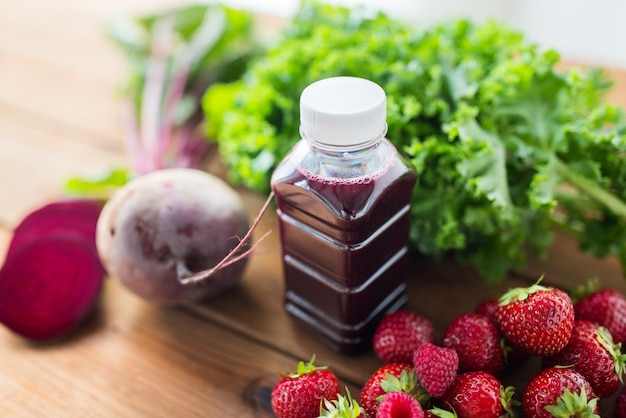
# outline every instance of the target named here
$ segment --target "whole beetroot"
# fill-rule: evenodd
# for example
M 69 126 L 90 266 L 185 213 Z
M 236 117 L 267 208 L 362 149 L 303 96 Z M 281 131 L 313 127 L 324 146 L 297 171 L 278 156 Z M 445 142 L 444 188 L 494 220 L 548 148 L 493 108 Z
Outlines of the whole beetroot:
M 250 227 L 240 197 L 227 183 L 208 173 L 195 169 L 175 168 L 155 171 L 134 179 L 116 192 L 105 205 L 97 224 L 97 248 L 104 265 L 110 275 L 140 297 L 157 304 L 174 304 L 186 301 L 192 301 L 216 294 L 238 282 L 246 263 L 244 258 L 218 271 L 206 279 L 194 284 L 183 284 L 185 278 L 196 272 L 211 269 L 236 247 Z

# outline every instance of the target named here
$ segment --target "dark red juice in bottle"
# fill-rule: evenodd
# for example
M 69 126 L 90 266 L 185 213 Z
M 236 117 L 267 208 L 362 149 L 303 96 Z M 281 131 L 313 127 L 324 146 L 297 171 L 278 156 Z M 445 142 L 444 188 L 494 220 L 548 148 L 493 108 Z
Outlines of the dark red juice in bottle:
M 312 141 L 301 140 L 275 171 L 272 178 L 272 188 L 276 197 L 281 238 L 285 288 L 285 307 L 288 313 L 312 330 L 328 345 L 340 352 L 353 353 L 367 347 L 377 324 L 382 316 L 401 307 L 407 300 L 405 278 L 408 250 L 411 193 L 416 180 L 415 173 L 387 139 L 381 138 L 347 150 L 321 149 Z

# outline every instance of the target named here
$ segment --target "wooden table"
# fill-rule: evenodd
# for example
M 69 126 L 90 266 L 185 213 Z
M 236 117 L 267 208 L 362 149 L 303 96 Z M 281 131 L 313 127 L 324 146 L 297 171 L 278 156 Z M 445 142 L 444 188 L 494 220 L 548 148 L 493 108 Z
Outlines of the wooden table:
M 269 417 L 268 390 L 277 380 L 276 372 L 292 370 L 298 360 L 317 355 L 318 363 L 330 365 L 354 394 L 380 364 L 371 351 L 351 358 L 332 352 L 295 326 L 282 309 L 282 280 L 277 233 L 264 242 L 250 262 L 240 287 L 208 303 L 168 309 L 158 308 L 140 300 L 111 279 L 107 280 L 98 310 L 91 320 L 69 339 L 57 344 L 32 345 L 0 326 L 0 417 Z M 70 175 L 95 176 L 126 162 L 122 147 L 119 108 L 115 93 L 125 69 L 125 61 L 103 35 L 103 24 L 110 15 L 140 13 L 176 3 L 172 0 L 118 0 L 105 2 L 12 0 L 0 0 L 0 262 L 4 254 L 12 227 L 30 210 L 60 195 L 63 183 Z M 490 288 L 481 279 L 449 262 L 435 264 L 415 259 L 411 267 L 409 307 L 432 319 L 439 334 L 456 315 L 472 310 L 479 301 L 511 286 L 533 282 L 543 272 L 548 283 L 566 286 L 582 283 L 588 276 L 599 275 L 604 285 L 626 290 L 619 264 L 613 259 L 602 261 L 580 255 L 573 242 L 559 238 L 547 262 L 532 261 L 526 270 L 513 273 L 504 283 Z M 518 386 L 518 392 L 539 366 L 533 362 L 503 379 Z M 626 105 L 626 73 L 614 72 L 620 83 L 612 98 Z M 251 217 L 261 206 L 263 197 L 241 190 L 249 205 Z M 261 222 L 261 230 L 277 229 L 274 213 L 268 213 Z M 610 401 L 602 401 L 603 416 L 610 416 Z

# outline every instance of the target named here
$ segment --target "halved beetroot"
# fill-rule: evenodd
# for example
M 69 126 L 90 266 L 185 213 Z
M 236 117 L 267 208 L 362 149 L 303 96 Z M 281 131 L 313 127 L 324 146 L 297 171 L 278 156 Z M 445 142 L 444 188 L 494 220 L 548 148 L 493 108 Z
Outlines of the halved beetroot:
M 24 337 L 35 340 L 49 340 L 63 335 L 76 326 L 93 308 L 99 296 L 104 277 L 104 270 L 100 261 L 89 240 L 77 237 L 52 234 L 20 245 L 8 254 L 4 265 L 0 271 L 0 322 Z
M 32 241 L 40 239 L 45 236 L 58 235 L 82 237 L 95 246 L 95 238 L 97 221 L 103 205 L 98 201 L 90 199 L 69 199 L 49 203 L 28 214 L 13 231 L 13 236 L 8 249 L 9 254 L 19 247 Z

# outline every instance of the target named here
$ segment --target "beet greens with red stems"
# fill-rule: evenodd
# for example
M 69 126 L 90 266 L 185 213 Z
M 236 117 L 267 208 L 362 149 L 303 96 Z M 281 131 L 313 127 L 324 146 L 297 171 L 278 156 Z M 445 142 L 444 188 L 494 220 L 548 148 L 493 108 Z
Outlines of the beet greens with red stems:
M 303 87 L 321 78 L 339 75 L 359 76 L 373 80 L 385 89 L 388 99 L 388 137 L 410 160 L 419 174 L 413 197 L 411 240 L 417 251 L 436 259 L 452 254 L 463 263 L 477 268 L 489 281 L 501 280 L 508 270 L 525 265 L 524 246 L 543 256 L 553 241 L 554 228 L 561 228 L 576 237 L 582 250 L 600 257 L 614 255 L 626 264 L 626 122 L 623 109 L 603 100 L 611 84 L 600 70 L 561 69 L 558 52 L 541 50 L 518 33 L 494 21 L 480 24 L 458 19 L 430 27 L 412 27 L 383 15 L 307 1 L 285 30 L 281 42 L 251 64 L 239 82 L 211 85 L 203 101 L 209 136 L 218 142 L 220 153 L 230 170 L 230 179 L 267 193 L 273 168 L 298 139 L 298 99 Z
M 121 116 L 124 144 L 130 167 L 113 168 L 108 175 L 98 179 L 70 178 L 65 188 L 73 194 L 107 197 L 135 176 L 166 168 L 200 168 L 212 145 L 204 138 L 201 127 L 204 122 L 200 102 L 205 91 L 212 83 L 233 81 L 241 77 L 249 61 L 260 50 L 253 34 L 253 19 L 251 13 L 218 4 L 198 4 L 181 6 L 141 16 L 122 16 L 112 19 L 106 28 L 109 38 L 122 54 L 128 66 L 126 76 L 119 90 L 122 112 Z
M 197 5 L 179 8 L 142 18 L 113 20 L 109 26 L 111 39 L 127 54 L 130 71 L 122 93 L 126 98 L 123 118 L 125 130 L 126 149 L 134 168 L 139 174 L 170 167 L 198 167 L 208 145 L 197 128 L 203 117 L 199 102 L 204 91 L 213 82 L 239 79 L 253 48 L 251 31 L 252 19 L 250 14 L 220 5 Z

